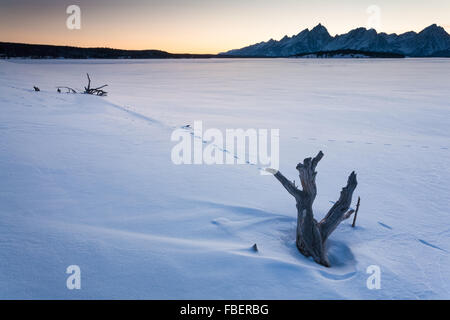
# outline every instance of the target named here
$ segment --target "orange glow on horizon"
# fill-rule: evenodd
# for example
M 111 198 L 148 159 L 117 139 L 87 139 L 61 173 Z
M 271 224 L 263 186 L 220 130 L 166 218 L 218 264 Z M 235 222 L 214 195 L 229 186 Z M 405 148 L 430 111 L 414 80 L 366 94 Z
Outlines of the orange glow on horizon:
M 129 0 L 129 3 L 101 0 L 90 1 L 79 0 L 81 11 L 81 30 L 69 30 L 66 26 L 66 4 L 61 4 L 57 1 L 47 0 L 39 4 L 31 0 L 12 0 L 5 3 L 0 11 L 0 41 L 85 47 L 103 47 L 133 50 L 155 49 L 175 53 L 189 53 L 214 54 L 272 39 L 278 40 L 286 35 L 291 36 L 307 28 L 311 29 L 319 23 L 323 24 L 332 36 L 348 32 L 352 29 L 366 26 L 368 15 L 366 11 L 371 2 L 349 0 L 333 1 L 325 0 L 318 2 L 295 0 L 276 1 L 234 0 L 222 1 L 182 0 Z M 415 0 L 394 2 L 386 0 L 378 0 L 382 15 L 382 23 L 379 32 L 398 33 L 409 31 L 419 31 L 434 23 L 443 26 L 450 34 L 450 0 L 433 0 L 423 1 Z

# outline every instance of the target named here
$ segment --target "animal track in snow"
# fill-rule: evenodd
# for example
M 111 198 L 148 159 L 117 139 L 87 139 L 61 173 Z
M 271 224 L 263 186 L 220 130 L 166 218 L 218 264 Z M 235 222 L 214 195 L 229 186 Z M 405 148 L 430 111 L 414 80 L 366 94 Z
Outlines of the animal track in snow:
M 355 144 L 362 143 L 366 145 L 373 145 L 380 144 L 386 147 L 390 147 L 395 145 L 388 143 L 379 143 L 358 141 L 348 140 L 347 140 L 326 139 L 326 141 L 331 142 L 338 142 L 350 144 Z M 433 147 L 426 145 L 420 145 L 404 144 L 399 146 L 406 148 L 416 147 L 422 149 L 429 149 L 433 148 Z M 322 139 L 312 138 L 305 138 L 306 140 L 313 141 L 319 141 Z M 442 147 L 435 147 L 440 149 L 441 150 L 448 150 L 449 148 L 444 146 Z M 296 140 L 300 140 L 301 139 L 296 136 L 292 137 L 291 138 Z
M 447 251 L 443 249 L 438 246 L 432 244 L 424 240 L 420 239 L 418 239 L 418 241 L 427 246 L 437 249 L 442 251 L 447 252 Z
M 392 230 L 392 227 L 388 225 L 381 222 L 378 222 L 378 224 L 385 228 Z

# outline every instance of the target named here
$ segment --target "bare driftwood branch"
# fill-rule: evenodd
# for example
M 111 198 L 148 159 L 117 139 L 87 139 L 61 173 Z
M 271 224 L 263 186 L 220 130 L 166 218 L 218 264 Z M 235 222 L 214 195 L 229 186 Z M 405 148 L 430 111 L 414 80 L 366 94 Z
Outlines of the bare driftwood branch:
M 85 94 L 89 94 L 101 96 L 106 96 L 107 94 L 107 92 L 103 90 L 102 89 L 108 85 L 103 85 L 99 87 L 95 88 L 91 88 L 91 80 L 89 75 L 87 72 L 88 84 L 86 88 L 85 86 L 85 90 L 84 92 Z
M 74 93 L 74 94 L 78 92 L 74 89 L 69 87 L 63 86 L 58 86 L 57 89 L 58 92 L 61 92 L 61 89 L 66 89 L 67 91 L 67 93 Z
M 296 242 L 298 250 L 307 257 L 311 256 L 317 263 L 329 267 L 330 265 L 326 253 L 326 241 L 330 235 L 342 221 L 350 217 L 353 212 L 352 210 L 348 211 L 351 203 L 353 193 L 357 185 L 356 175 L 353 171 L 348 178 L 347 185 L 343 188 L 339 199 L 319 223 L 314 218 L 312 206 L 317 194 L 317 188 L 315 180 L 317 173 L 315 169 L 324 155 L 321 150 L 314 158 L 306 158 L 303 162 L 298 164 L 296 168 L 299 172 L 302 190 L 298 189 L 293 182 L 289 180 L 280 172 L 273 169 L 267 169 L 267 171 L 272 173 L 275 177 L 296 200 L 296 205 L 298 214 L 297 221 L 297 229 Z
M 347 186 L 342 189 L 341 194 L 339 199 L 333 206 L 329 211 L 325 217 L 320 221 L 319 226 L 323 240 L 325 241 L 341 222 L 346 218 L 347 214 L 346 214 L 351 204 L 352 196 L 357 184 L 356 175 L 353 171 L 348 178 Z
M 301 200 L 300 198 L 301 196 L 301 191 L 290 181 L 286 178 L 278 171 L 274 175 L 290 194 L 295 198 Z
M 88 81 L 88 85 L 83 88 L 85 89 L 83 93 L 88 94 L 100 96 L 106 96 L 107 92 L 103 90 L 101 90 L 107 86 L 108 85 L 103 85 L 99 87 L 93 88 L 91 88 L 91 79 L 88 73 L 87 75 Z M 55 88 L 57 88 L 57 92 L 60 93 L 62 89 L 66 89 L 68 94 L 69 93 L 78 93 L 78 91 L 70 87 L 64 86 L 59 86 Z M 80 93 L 82 92 L 81 90 Z

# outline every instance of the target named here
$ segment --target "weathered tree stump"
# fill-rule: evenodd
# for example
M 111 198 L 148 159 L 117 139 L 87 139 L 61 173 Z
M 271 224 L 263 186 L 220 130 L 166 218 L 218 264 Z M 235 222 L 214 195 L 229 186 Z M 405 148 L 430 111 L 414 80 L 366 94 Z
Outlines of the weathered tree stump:
M 275 177 L 295 199 L 298 215 L 297 221 L 296 244 L 298 249 L 304 256 L 313 258 L 315 262 L 327 267 L 331 267 L 326 252 L 327 240 L 331 234 L 343 220 L 347 219 L 353 214 L 353 210 L 348 211 L 351 204 L 353 193 L 357 185 L 356 175 L 354 171 L 349 176 L 347 184 L 342 190 L 338 200 L 319 223 L 314 218 L 312 206 L 317 193 L 317 189 L 315 180 L 317 173 L 315 170 L 318 163 L 322 158 L 324 154 L 320 151 L 315 158 L 306 158 L 303 162 L 298 164 L 296 168 L 299 172 L 302 190 L 298 188 L 279 171 L 272 169 L 265 169 L 275 175 Z

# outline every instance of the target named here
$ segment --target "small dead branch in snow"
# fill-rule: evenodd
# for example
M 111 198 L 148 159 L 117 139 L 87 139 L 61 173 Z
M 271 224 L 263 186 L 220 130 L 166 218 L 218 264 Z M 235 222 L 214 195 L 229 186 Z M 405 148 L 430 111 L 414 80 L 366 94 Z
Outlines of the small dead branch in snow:
M 60 93 L 61 93 L 61 89 L 66 89 L 67 91 L 67 93 L 74 93 L 74 94 L 78 92 L 74 89 L 69 87 L 62 86 L 58 86 L 60 87 L 57 87 L 57 92 Z
M 354 218 L 353 220 L 352 227 L 355 227 L 356 220 L 358 211 L 359 210 L 360 202 L 360 197 L 358 197 L 357 205 L 356 206 L 356 210 L 354 214 Z
M 99 87 L 95 88 L 91 88 L 91 80 L 89 75 L 87 72 L 88 84 L 86 88 L 85 86 L 85 90 L 84 92 L 85 94 L 89 94 L 101 96 L 106 96 L 107 94 L 107 92 L 103 90 L 102 89 L 108 85 L 103 85 Z

